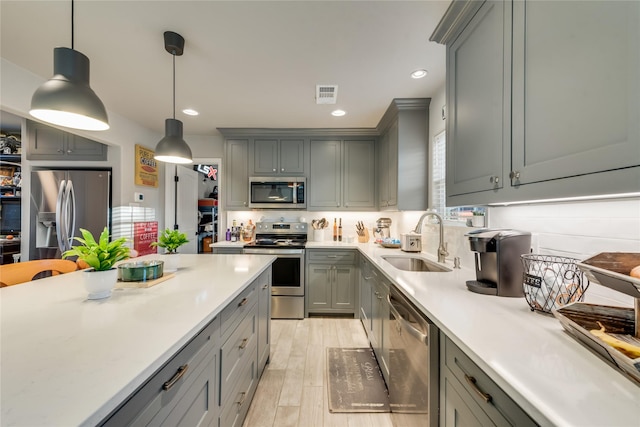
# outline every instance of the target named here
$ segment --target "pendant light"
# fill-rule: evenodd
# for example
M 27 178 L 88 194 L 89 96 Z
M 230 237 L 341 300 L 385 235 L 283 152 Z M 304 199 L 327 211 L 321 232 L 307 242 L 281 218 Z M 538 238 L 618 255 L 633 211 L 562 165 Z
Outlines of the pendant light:
M 165 120 L 165 137 L 160 140 L 156 147 L 154 158 L 163 162 L 185 164 L 193 162 L 191 150 L 183 138 L 183 123 L 179 120 L 175 119 L 175 57 L 183 54 L 185 39 L 175 32 L 167 31 L 164 35 L 165 48 L 173 57 L 173 118 Z
M 74 49 L 74 0 L 71 4 L 71 48 L 59 47 L 54 48 L 54 76 L 39 87 L 32 96 L 30 114 L 34 117 L 48 123 L 76 129 L 99 131 L 109 129 L 107 112 L 102 102 L 89 85 L 90 65 L 88 57 Z

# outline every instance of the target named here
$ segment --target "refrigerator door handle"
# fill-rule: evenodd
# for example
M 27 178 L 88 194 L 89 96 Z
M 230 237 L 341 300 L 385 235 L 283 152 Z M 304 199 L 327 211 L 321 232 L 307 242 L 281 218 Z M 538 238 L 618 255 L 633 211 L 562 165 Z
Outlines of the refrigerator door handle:
M 66 206 L 66 212 L 68 216 L 66 219 L 66 250 L 70 250 L 72 246 L 73 242 L 75 227 L 76 217 L 76 213 L 75 192 L 73 186 L 73 182 L 68 179 L 67 184 L 65 200 Z
M 61 180 L 56 203 L 55 221 L 56 233 L 58 246 L 61 252 L 65 251 L 65 242 L 63 225 L 63 221 L 65 221 L 64 200 L 66 184 L 66 180 Z

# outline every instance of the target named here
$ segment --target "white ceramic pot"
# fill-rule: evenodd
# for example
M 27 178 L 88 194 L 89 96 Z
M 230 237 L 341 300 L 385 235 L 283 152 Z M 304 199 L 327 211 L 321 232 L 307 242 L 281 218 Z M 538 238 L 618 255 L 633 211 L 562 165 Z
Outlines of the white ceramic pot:
M 164 262 L 164 267 L 163 269 L 164 273 L 168 273 L 177 271 L 180 265 L 180 253 L 166 253 L 161 257 Z
M 92 269 L 84 270 L 83 275 L 84 286 L 88 293 L 88 299 L 93 300 L 107 298 L 111 296 L 111 293 L 117 282 L 118 275 L 118 271 L 115 267 L 111 269 L 103 271 L 96 271 Z

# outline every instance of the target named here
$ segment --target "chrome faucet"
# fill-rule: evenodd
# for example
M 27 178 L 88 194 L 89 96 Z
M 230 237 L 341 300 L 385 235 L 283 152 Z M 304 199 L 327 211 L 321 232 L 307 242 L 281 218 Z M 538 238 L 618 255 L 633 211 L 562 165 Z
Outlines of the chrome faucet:
M 422 224 L 424 219 L 429 216 L 433 216 L 437 218 L 439 226 L 439 236 L 438 259 L 438 263 L 444 263 L 446 258 L 449 254 L 446 248 L 447 245 L 444 241 L 443 224 L 443 220 L 441 216 L 434 212 L 425 212 L 420 218 L 413 232 L 421 235 Z

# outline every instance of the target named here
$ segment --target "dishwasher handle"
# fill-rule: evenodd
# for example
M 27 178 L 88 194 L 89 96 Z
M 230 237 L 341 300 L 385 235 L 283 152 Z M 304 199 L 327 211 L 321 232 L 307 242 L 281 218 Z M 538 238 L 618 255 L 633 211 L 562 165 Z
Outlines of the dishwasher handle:
M 419 340 L 422 344 L 429 345 L 429 339 L 428 335 L 417 329 L 409 322 L 401 316 L 395 307 L 391 297 L 388 293 L 387 296 L 387 300 L 389 304 L 390 310 L 403 329 L 407 330 L 410 335 Z

